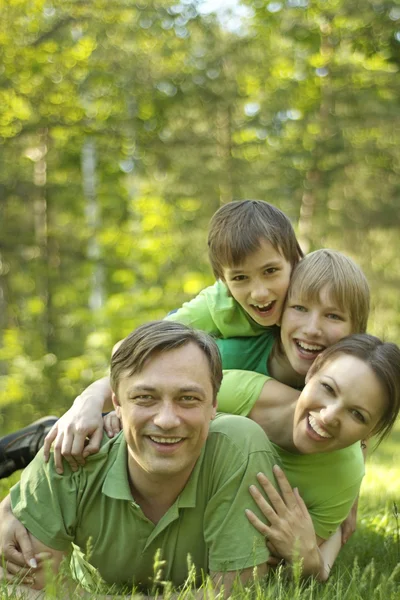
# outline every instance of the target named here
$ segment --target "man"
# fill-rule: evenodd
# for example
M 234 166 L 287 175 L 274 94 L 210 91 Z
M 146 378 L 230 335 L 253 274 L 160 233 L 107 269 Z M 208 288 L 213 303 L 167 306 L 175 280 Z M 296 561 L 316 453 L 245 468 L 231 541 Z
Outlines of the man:
M 111 360 L 111 378 L 114 406 L 123 423 L 123 432 L 114 439 L 105 441 L 99 453 L 88 459 L 86 465 L 76 472 L 66 467 L 64 477 L 57 474 L 52 463 L 46 464 L 40 454 L 24 472 L 20 483 L 11 490 L 12 513 L 28 528 L 36 554 L 49 552 L 55 572 L 64 557 L 71 554 L 73 544 L 81 550 L 74 558 L 82 585 L 86 585 L 94 567 L 106 584 L 126 587 L 134 585 L 147 593 L 159 582 L 171 581 L 176 587 L 184 584 L 188 574 L 188 563 L 194 564 L 196 584 L 200 585 L 208 573 L 218 588 L 223 583 L 227 594 L 238 574 L 245 583 L 252 575 L 254 566 L 259 566 L 259 574 L 265 573 L 268 553 L 263 536 L 255 532 L 244 514 L 249 502 L 248 490 L 259 471 L 270 473 L 277 459 L 261 428 L 249 419 L 225 415 L 216 417 L 216 397 L 222 378 L 220 355 L 214 341 L 205 334 L 174 322 L 160 321 L 141 326 L 125 339 Z M 45 584 L 45 570 L 39 567 L 29 587 L 40 590 Z M 155 578 L 155 556 L 158 566 Z

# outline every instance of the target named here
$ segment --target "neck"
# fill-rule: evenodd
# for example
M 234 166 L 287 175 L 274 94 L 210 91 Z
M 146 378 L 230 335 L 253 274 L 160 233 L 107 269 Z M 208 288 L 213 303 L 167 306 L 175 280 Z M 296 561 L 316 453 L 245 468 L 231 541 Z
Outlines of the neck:
M 297 452 L 293 442 L 294 403 L 290 403 L 276 408 L 269 413 L 268 428 L 264 427 L 268 437 L 272 442 L 288 452 Z
M 278 381 L 294 388 L 302 388 L 305 383 L 305 376 L 301 375 L 294 370 L 281 347 L 279 340 L 276 340 L 273 346 L 268 362 L 268 371 L 271 376 Z
M 173 504 L 186 485 L 194 466 L 184 472 L 174 476 L 167 475 L 161 476 L 151 474 L 143 470 L 137 462 L 128 454 L 128 473 L 129 483 L 132 495 L 135 501 L 141 508 L 146 517 L 154 523 L 157 523 Z

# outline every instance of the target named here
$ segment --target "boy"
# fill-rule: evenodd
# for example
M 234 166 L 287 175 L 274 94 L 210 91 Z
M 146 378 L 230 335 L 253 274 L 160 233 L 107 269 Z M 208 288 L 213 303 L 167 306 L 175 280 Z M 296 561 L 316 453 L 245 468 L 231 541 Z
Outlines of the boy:
M 204 290 L 196 297 L 165 319 L 183 323 L 194 328 L 203 330 L 217 337 L 246 336 L 257 336 L 279 322 L 290 279 L 291 271 L 303 256 L 290 221 L 281 210 L 266 202 L 257 200 L 245 200 L 227 204 L 221 207 L 211 219 L 208 238 L 209 260 L 218 282 Z M 45 444 L 45 455 L 48 459 L 51 444 L 55 441 L 54 446 L 58 473 L 63 473 L 61 453 L 75 470 L 84 462 L 81 455 L 87 456 L 98 451 L 103 433 L 102 419 L 97 417 L 99 409 L 112 410 L 110 385 L 107 377 L 89 386 L 75 401 L 79 414 L 76 421 L 63 416 L 53 428 L 54 418 L 42 420 L 15 434 L 11 434 L 0 441 L 0 477 L 6 477 L 19 468 L 25 467 L 34 456 L 51 428 Z M 88 435 L 91 439 L 88 445 L 84 446 Z
M 199 295 L 167 318 L 205 331 L 217 337 L 250 336 L 262 334 L 265 329 L 279 323 L 290 279 L 291 271 L 303 256 L 290 221 L 280 210 L 266 202 L 254 200 L 227 203 L 215 213 L 210 222 L 208 239 L 209 259 L 216 279 L 216 283 L 202 291 Z

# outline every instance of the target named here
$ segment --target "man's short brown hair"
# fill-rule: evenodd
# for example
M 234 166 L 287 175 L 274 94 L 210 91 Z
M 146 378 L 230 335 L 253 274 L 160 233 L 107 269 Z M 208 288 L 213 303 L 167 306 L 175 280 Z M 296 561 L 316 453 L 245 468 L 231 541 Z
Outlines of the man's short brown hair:
M 125 339 L 114 353 L 111 360 L 110 380 L 113 391 L 117 393 L 118 384 L 122 373 L 127 372 L 131 375 L 138 373 L 142 370 L 147 360 L 156 352 L 166 352 L 190 343 L 196 344 L 204 354 L 208 362 L 213 393 L 215 402 L 222 380 L 222 364 L 219 350 L 214 340 L 203 331 L 192 329 L 178 322 L 164 321 L 152 321 L 137 328 Z
M 258 200 L 245 200 L 231 202 L 222 206 L 213 216 L 210 222 L 208 238 L 209 259 L 216 279 L 223 279 L 223 268 L 238 266 L 249 254 L 258 250 L 263 241 L 269 242 L 277 252 L 281 252 L 287 261 L 294 267 L 303 256 L 302 251 L 297 241 L 293 228 L 289 219 L 282 211 L 267 202 Z

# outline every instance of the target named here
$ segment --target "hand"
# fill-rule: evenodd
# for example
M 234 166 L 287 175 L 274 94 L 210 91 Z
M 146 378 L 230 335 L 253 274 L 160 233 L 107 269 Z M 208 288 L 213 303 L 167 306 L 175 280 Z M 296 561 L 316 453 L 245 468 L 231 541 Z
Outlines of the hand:
M 54 425 L 45 438 L 44 447 L 44 458 L 46 462 L 49 460 L 51 446 L 54 441 L 54 460 L 57 473 L 63 474 L 63 465 L 62 456 L 69 463 L 73 471 L 77 471 L 80 465 L 84 465 L 86 457 L 99 451 L 100 446 L 103 435 L 103 423 L 101 411 L 96 404 L 93 404 L 88 401 L 84 402 L 79 402 L 79 397 L 73 405 Z
M 268 502 L 256 486 L 250 486 L 250 492 L 257 505 L 269 522 L 269 526 L 263 522 L 250 510 L 246 510 L 247 517 L 256 529 L 266 537 L 266 544 L 273 557 L 280 557 L 291 563 L 297 559 L 303 559 L 303 570 L 305 574 L 318 574 L 321 562 L 316 535 L 312 521 L 306 506 L 297 489 L 293 490 L 280 467 L 274 466 L 274 473 L 280 489 L 282 497 L 263 473 L 258 474 L 257 478 L 268 498 Z
M 23 580 L 28 586 L 34 584 L 34 573 L 41 561 L 46 560 L 50 556 L 46 553 L 34 555 L 33 549 L 29 534 L 23 525 L 14 517 L 11 507 L 10 496 L 8 496 L 0 503 L 0 560 L 5 568 L 0 570 L 0 577 L 11 582 L 19 581 Z
M 358 497 L 352 507 L 348 516 L 342 524 L 341 527 L 341 539 L 342 545 L 346 544 L 355 531 L 357 523 Z
M 103 418 L 103 425 L 104 429 L 109 437 L 111 438 L 118 434 L 122 429 L 122 424 L 115 411 L 108 412 Z

